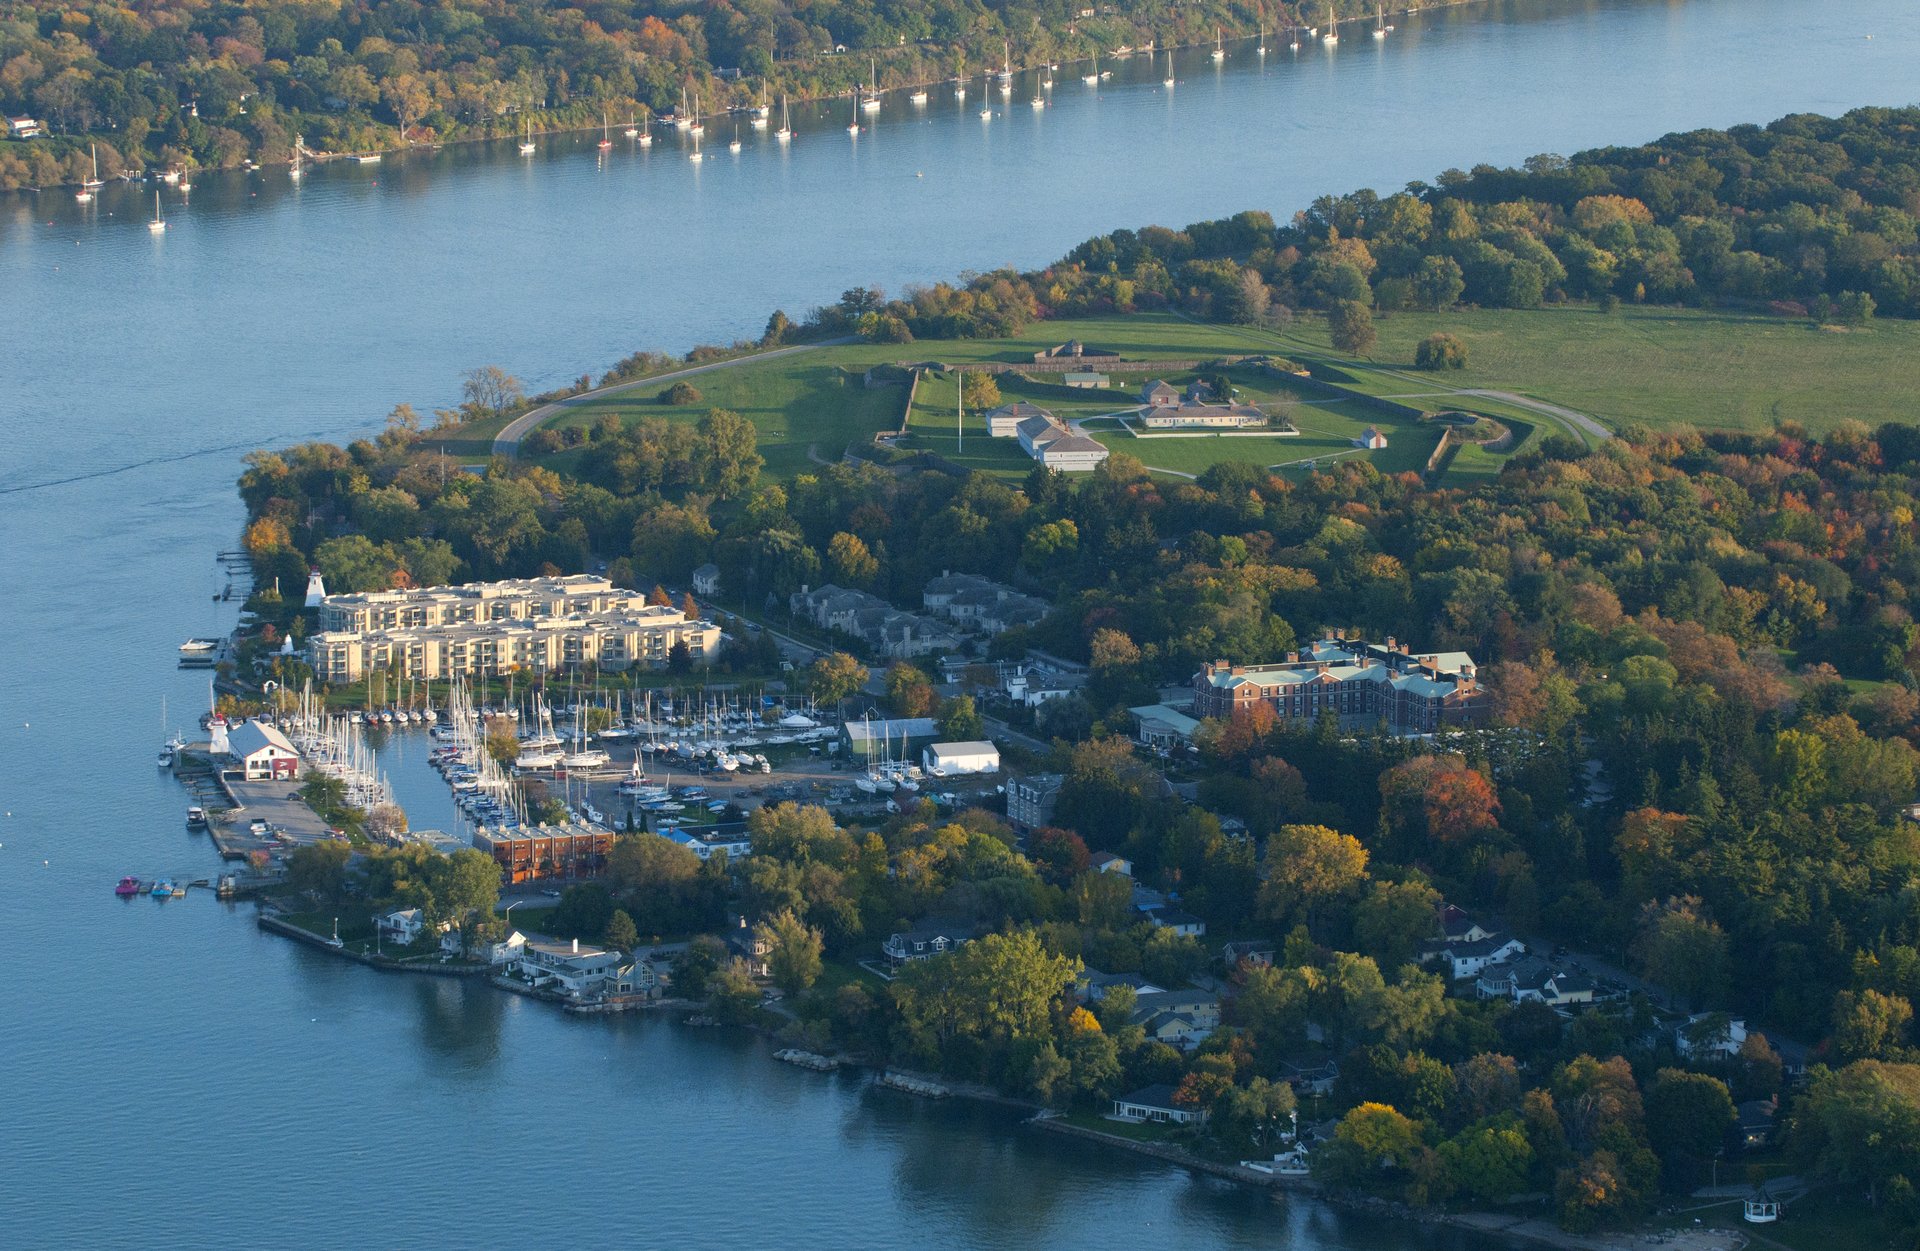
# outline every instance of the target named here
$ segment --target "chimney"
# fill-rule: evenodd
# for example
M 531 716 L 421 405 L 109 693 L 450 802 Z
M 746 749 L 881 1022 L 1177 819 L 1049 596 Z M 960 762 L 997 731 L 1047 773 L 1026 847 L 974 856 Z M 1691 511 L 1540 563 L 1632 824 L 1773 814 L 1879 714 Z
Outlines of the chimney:
M 573 939 L 572 938 L 571 947 L 573 953 L 577 954 L 579 950 L 579 941 L 577 937 Z
M 1296 651 L 1289 651 L 1286 655 L 1286 661 L 1289 663 L 1297 663 L 1299 659 L 1299 653 Z
M 1397 644 L 1394 636 L 1387 636 L 1386 641 L 1386 648 L 1390 653 L 1397 650 Z

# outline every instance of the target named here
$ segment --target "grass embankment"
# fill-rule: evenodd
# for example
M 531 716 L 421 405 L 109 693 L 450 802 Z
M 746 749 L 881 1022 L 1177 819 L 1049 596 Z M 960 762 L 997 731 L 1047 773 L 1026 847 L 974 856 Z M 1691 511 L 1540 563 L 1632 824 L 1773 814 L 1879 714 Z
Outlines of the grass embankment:
M 1374 363 L 1409 370 L 1418 341 L 1439 330 L 1458 335 L 1469 349 L 1469 369 L 1444 375 L 1414 374 L 1393 381 L 1402 393 L 1469 388 L 1509 391 L 1579 409 L 1616 428 L 1627 423 L 1764 431 L 1781 421 L 1797 421 L 1819 434 L 1850 418 L 1873 424 L 1916 417 L 1907 379 L 1920 352 L 1920 322 L 1880 320 L 1858 329 L 1820 328 L 1807 321 L 1734 312 L 1625 307 L 1608 316 L 1588 306 L 1535 310 L 1464 310 L 1447 313 L 1398 313 L 1380 318 Z M 1305 317 L 1271 343 L 1330 353 L 1323 320 Z M 1499 416 L 1499 405 L 1475 400 L 1470 406 Z M 1444 401 L 1432 397 L 1411 402 L 1433 405 Z M 1360 387 L 1373 392 L 1372 380 L 1361 378 Z

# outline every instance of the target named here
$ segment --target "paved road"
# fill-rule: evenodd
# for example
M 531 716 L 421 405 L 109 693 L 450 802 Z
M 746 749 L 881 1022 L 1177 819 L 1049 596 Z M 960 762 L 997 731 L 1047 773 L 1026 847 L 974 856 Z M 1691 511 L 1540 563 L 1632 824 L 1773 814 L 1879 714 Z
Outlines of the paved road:
M 581 393 L 537 408 L 513 420 L 496 435 L 492 450 L 494 455 L 511 458 L 517 455 L 519 443 L 528 433 L 566 408 L 645 387 L 653 387 L 690 377 L 745 364 L 765 361 L 810 351 L 814 348 L 852 342 L 851 338 L 844 337 L 813 344 L 797 345 L 686 368 Z
M 1573 425 L 1597 442 L 1603 442 L 1613 437 L 1612 432 L 1588 415 L 1563 406 L 1509 392 L 1493 390 L 1466 390 L 1458 393 L 1495 400 L 1550 416 Z

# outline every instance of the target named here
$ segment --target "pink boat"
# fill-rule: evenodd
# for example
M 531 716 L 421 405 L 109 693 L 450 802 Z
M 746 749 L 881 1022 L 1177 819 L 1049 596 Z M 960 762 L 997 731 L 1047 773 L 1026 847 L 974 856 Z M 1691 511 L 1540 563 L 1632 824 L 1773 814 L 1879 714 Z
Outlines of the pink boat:
M 115 895 L 123 897 L 135 896 L 141 893 L 141 883 L 133 876 L 124 876 L 115 887 Z

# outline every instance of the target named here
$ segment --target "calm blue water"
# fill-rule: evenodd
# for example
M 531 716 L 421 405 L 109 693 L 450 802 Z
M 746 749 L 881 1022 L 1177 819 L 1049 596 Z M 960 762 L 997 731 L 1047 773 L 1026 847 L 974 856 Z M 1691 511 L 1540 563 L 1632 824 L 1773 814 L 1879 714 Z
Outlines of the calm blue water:
M 149 237 L 150 192 L 115 187 L 84 211 L 63 194 L 0 198 L 0 421 L 7 437 L 0 463 L 0 941 L 12 956 L 11 993 L 0 1015 L 0 1244 L 26 1246 L 726 1245 L 777 1239 L 792 1246 L 1112 1246 L 1165 1237 L 1189 1246 L 1355 1248 L 1424 1245 L 1425 1230 L 1368 1224 L 1023 1132 L 1001 1111 L 919 1104 L 771 1063 L 762 1044 L 647 1020 L 577 1021 L 479 988 L 378 975 L 256 933 L 249 913 L 205 899 L 120 904 L 108 892 L 121 873 L 205 876 L 217 867 L 204 841 L 181 827 L 182 794 L 151 767 L 167 698 L 174 723 L 190 724 L 204 687 L 171 667 L 178 641 L 232 624 L 211 554 L 237 544 L 236 459 L 251 447 L 369 432 L 394 402 L 448 403 L 462 369 L 495 361 L 544 388 L 634 351 L 755 335 L 772 306 L 797 314 L 857 282 L 895 287 L 1002 263 L 1042 263 L 1094 231 L 1264 207 L 1284 215 L 1326 190 L 1396 186 L 1447 168 L 1810 110 L 1912 101 L 1920 21 L 1906 0 L 1542 1 L 1406 17 L 1384 45 L 1353 31 L 1337 51 L 1233 48 L 1224 66 L 1182 53 L 1172 93 L 1159 86 L 1165 63 L 1125 62 L 1096 90 L 1062 65 L 1048 110 L 1030 110 L 1031 76 L 982 124 L 978 79 L 963 107 L 938 90 L 922 114 L 894 95 L 871 131 L 848 138 L 843 103 L 799 116 L 789 152 L 746 130 L 736 157 L 723 120 L 695 167 L 672 138 L 599 157 L 591 135 L 544 140 L 531 160 L 504 144 L 315 170 L 296 188 L 282 172 L 201 177 L 188 202 L 168 191 L 169 232 Z

